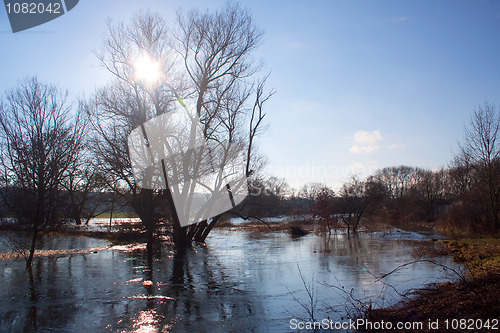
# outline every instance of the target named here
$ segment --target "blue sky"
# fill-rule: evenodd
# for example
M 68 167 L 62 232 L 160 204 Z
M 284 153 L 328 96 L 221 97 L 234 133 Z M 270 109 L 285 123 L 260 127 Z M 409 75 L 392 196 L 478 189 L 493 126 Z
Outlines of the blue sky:
M 434 169 L 446 166 L 463 134 L 463 128 L 471 112 L 486 100 L 500 105 L 500 1 L 254 1 L 240 1 L 250 9 L 257 24 L 265 32 L 264 42 L 257 55 L 271 73 L 268 83 L 277 92 L 267 106 L 269 130 L 260 138 L 259 147 L 269 160 L 266 173 L 286 178 L 292 186 L 298 187 L 307 182 L 323 182 L 335 188 L 353 174 L 365 175 L 380 167 L 404 164 Z M 180 1 L 82 0 L 72 11 L 55 20 L 24 32 L 12 34 L 4 8 L 0 8 L 0 59 L 1 65 L 0 92 L 15 85 L 18 79 L 31 75 L 68 89 L 73 97 L 90 94 L 94 88 L 103 86 L 108 78 L 92 51 L 100 48 L 108 17 L 115 21 L 128 20 L 135 11 L 145 7 L 157 11 L 173 21 L 176 8 L 214 8 L 222 6 L 225 1 Z

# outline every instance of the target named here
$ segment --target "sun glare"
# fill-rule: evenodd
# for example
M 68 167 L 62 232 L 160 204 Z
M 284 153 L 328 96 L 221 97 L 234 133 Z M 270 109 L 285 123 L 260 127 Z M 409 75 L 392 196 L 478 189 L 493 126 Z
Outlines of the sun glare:
M 157 83 L 160 78 L 161 72 L 161 67 L 159 61 L 154 60 L 152 57 L 146 54 L 143 54 L 137 58 L 134 63 L 134 76 L 135 80 L 142 81 L 147 84 L 150 85 Z

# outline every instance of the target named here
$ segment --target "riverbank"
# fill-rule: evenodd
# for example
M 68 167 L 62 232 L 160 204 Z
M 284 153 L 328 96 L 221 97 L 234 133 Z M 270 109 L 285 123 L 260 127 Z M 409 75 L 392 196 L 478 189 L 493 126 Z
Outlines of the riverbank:
M 312 218 L 311 216 L 282 216 L 275 218 L 267 218 L 259 219 L 253 218 L 246 220 L 240 219 L 236 224 L 229 220 L 221 221 L 216 224 L 215 229 L 230 230 L 239 230 L 259 233 L 280 232 L 288 233 L 293 235 L 299 230 L 303 231 L 303 235 L 311 233 L 320 234 L 325 233 L 333 235 L 338 233 L 343 234 L 347 232 L 347 227 L 342 224 L 333 225 L 333 223 L 328 231 L 325 221 Z M 356 233 L 367 233 L 385 231 L 394 229 L 396 227 L 386 223 L 378 222 L 372 222 L 367 224 L 362 224 Z
M 420 289 L 411 297 L 392 307 L 381 309 L 368 310 L 365 315 L 367 319 L 373 322 L 386 321 L 395 324 L 399 322 L 420 322 L 424 324 L 423 329 L 414 331 L 423 332 L 491 331 L 495 327 L 500 330 L 500 303 L 498 295 L 500 288 L 500 239 L 495 237 L 465 238 L 452 241 L 448 240 L 442 241 L 449 254 L 453 256 L 453 260 L 464 265 L 467 270 L 457 282 L 448 282 L 434 285 L 426 289 Z M 438 327 L 429 327 L 429 322 L 434 323 L 439 322 Z M 376 332 L 385 332 L 383 329 Z

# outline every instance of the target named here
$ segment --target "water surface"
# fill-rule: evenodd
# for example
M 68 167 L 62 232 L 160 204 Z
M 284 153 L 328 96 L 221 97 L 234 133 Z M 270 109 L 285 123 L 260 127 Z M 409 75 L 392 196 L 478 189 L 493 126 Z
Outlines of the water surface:
M 70 249 L 65 252 L 35 258 L 31 274 L 26 270 L 22 259 L 0 260 L 0 332 L 46 331 L 65 332 L 155 332 L 159 331 L 188 332 L 281 332 L 289 330 L 290 318 L 309 319 L 307 312 L 299 303 L 310 304 L 308 293 L 312 293 L 316 319 L 329 318 L 335 320 L 345 318 L 347 309 L 345 289 L 364 302 L 371 300 L 379 305 L 395 303 L 402 298 L 398 293 L 448 278 L 454 278 L 454 273 L 428 262 L 417 263 L 400 270 L 378 282 L 376 278 L 405 263 L 415 260 L 415 246 L 436 246 L 425 240 L 435 236 L 395 230 L 384 233 L 364 234 L 351 238 L 341 235 L 327 237 L 311 234 L 297 239 L 283 233 L 266 234 L 232 230 L 214 230 L 207 240 L 206 246 L 197 246 L 184 255 L 178 255 L 165 245 L 158 248 L 150 267 L 144 245 L 124 246 L 110 246 L 107 241 L 83 237 L 46 236 L 40 244 L 44 249 Z M 435 262 L 457 268 L 447 257 L 434 257 Z M 85 253 L 71 250 L 93 249 Z M 3 237 L 3 250 L 8 244 Z

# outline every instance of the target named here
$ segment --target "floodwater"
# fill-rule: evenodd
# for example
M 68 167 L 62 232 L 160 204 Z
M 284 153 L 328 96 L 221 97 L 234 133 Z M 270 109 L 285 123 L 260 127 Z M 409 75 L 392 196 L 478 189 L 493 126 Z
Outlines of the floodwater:
M 232 230 L 214 230 L 207 240 L 206 246 L 197 246 L 183 255 L 177 255 L 168 246 L 160 246 L 155 254 L 152 264 L 148 264 L 144 244 L 131 246 L 110 246 L 107 241 L 82 237 L 45 236 L 40 246 L 47 251 L 34 261 L 32 272 L 27 271 L 23 259 L 0 259 L 0 332 L 290 332 L 291 318 L 311 319 L 306 309 L 313 307 L 315 320 L 328 319 L 345 322 L 347 313 L 352 311 L 348 293 L 368 304 L 389 305 L 402 299 L 398 293 L 414 288 L 420 288 L 429 283 L 456 278 L 452 272 L 430 262 L 421 262 L 402 268 L 381 281 L 376 278 L 414 259 L 415 247 L 431 247 L 437 244 L 425 240 L 437 236 L 398 230 L 382 233 L 365 234 L 350 238 L 343 235 L 328 237 L 311 234 L 300 238 L 293 238 L 283 233 L 262 234 Z M 448 257 L 430 258 L 439 264 L 457 268 Z M 0 252 L 8 248 L 5 236 L 0 236 Z

